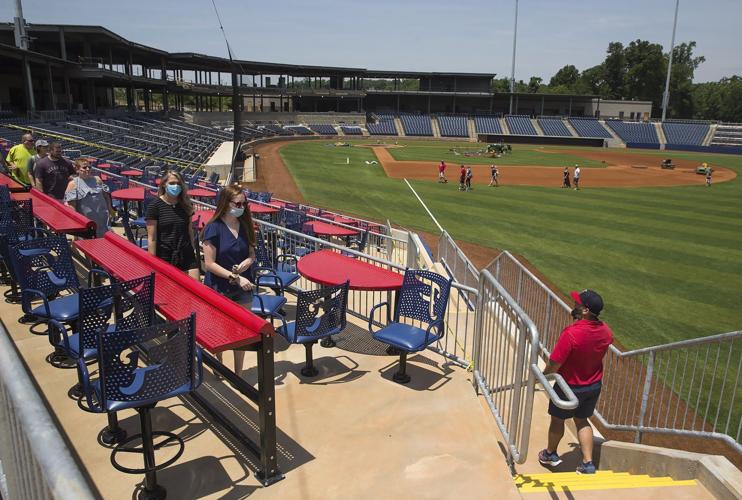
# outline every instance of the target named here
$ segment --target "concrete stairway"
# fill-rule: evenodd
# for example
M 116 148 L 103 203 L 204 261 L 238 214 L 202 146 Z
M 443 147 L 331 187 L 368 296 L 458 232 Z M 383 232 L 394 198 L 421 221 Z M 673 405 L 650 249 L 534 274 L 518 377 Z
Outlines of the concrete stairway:
M 655 128 L 659 141 L 660 145 L 660 149 L 665 149 L 665 146 L 667 142 L 662 125 L 659 121 L 654 123 Z
M 621 496 L 628 498 L 637 494 L 630 491 L 626 491 L 622 494 L 614 490 L 630 490 L 649 488 L 671 487 L 670 490 L 657 491 L 658 495 L 668 495 L 668 498 L 677 498 L 676 493 L 679 489 L 692 491 L 696 498 L 707 498 L 711 496 L 694 480 L 676 480 L 670 477 L 651 477 L 647 475 L 638 475 L 627 473 L 617 473 L 610 471 L 599 471 L 592 475 L 580 475 L 574 472 L 526 474 L 519 474 L 514 477 L 515 483 L 521 494 L 528 493 L 538 493 L 609 490 L 615 499 Z
M 711 124 L 709 128 L 709 130 L 702 143 L 703 146 L 709 146 L 715 134 L 717 126 L 717 124 Z
M 537 119 L 530 119 L 531 122 L 533 126 L 537 133 L 537 135 L 542 136 L 546 135 L 540 125 Z
M 608 132 L 611 135 L 612 139 L 608 139 L 608 147 L 621 147 L 625 148 L 626 146 L 625 142 L 614 132 L 612 128 L 611 128 L 602 120 L 599 121 Z
M 467 121 L 467 126 L 469 138 L 472 142 L 476 142 L 477 140 L 476 126 L 473 118 L 468 118 Z
M 506 120 L 503 118 L 499 118 L 499 120 L 503 134 L 506 135 L 510 135 L 510 133 Z
M 562 121 L 566 127 L 574 137 L 579 137 L 579 135 L 572 125 L 569 121 L 569 120 L 564 119 Z
M 398 136 L 402 137 L 406 136 L 405 135 L 404 129 L 401 123 L 401 121 L 399 117 L 395 117 L 394 120 L 395 127 L 397 131 Z
M 334 127 L 336 131 L 338 136 L 345 136 L 345 134 L 341 127 L 339 126 L 335 126 L 337 127 Z
M 433 137 L 438 138 L 442 137 L 441 136 L 440 132 L 440 128 L 437 117 L 431 117 L 431 124 L 433 135 Z

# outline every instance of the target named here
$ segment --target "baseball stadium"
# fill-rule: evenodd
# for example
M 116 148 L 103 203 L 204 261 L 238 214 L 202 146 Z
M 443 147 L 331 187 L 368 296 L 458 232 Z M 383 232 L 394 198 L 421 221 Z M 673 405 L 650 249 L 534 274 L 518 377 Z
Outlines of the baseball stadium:
M 362 51 L 342 51 L 346 66 L 247 60 L 224 29 L 231 21 L 215 0 L 202 6 L 208 36 L 226 44 L 226 54 L 172 51 L 193 46 L 177 37 L 161 47 L 136 40 L 102 11 L 97 24 L 55 24 L 17 1 L 0 26 L 0 290 L 0 498 L 387 498 L 400 495 L 415 498 L 742 498 L 742 180 L 742 119 L 719 110 L 742 92 L 739 77 L 694 84 L 695 42 L 675 44 L 679 1 L 670 50 L 642 41 L 610 45 L 604 62 L 570 78 L 567 65 L 549 81 L 515 82 L 518 0 L 511 43 L 496 57 L 513 62 L 509 79 L 491 72 L 423 71 L 407 57 L 386 54 L 389 70 L 367 69 Z M 627 77 L 611 91 L 611 66 L 620 56 Z M 653 65 L 654 94 L 631 82 Z M 441 66 L 462 67 L 442 57 Z

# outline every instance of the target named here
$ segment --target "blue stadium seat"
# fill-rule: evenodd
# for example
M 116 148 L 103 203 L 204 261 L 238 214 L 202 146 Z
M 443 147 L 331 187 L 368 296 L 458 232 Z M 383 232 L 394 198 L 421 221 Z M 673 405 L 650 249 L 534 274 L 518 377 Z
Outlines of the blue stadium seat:
M 539 126 L 541 127 L 545 135 L 550 136 L 571 137 L 572 135 L 569 130 L 560 118 L 539 118 L 538 121 Z
M 440 131 L 440 135 L 444 137 L 468 137 L 468 127 L 467 118 L 462 116 L 439 116 L 438 120 Z
M 405 134 L 411 136 L 433 136 L 432 125 L 431 120 L 429 115 L 401 115 L 400 118 Z
M 580 137 L 599 138 L 612 138 L 610 133 L 597 119 L 588 117 L 582 118 L 572 117 L 568 119 L 572 126 Z
M 538 135 L 528 116 L 520 115 L 509 115 L 505 117 L 511 135 L 526 135 L 533 136 Z
M 685 123 L 665 122 L 662 126 L 666 139 L 666 144 L 689 145 L 701 145 L 709 131 L 709 124 Z
M 477 116 L 474 118 L 475 122 L 475 129 L 478 134 L 501 134 L 503 133 L 501 125 L 498 116 Z
M 654 123 L 632 122 L 626 122 L 619 120 L 607 120 L 606 123 L 625 143 L 648 144 L 659 144 L 659 139 L 656 132 Z

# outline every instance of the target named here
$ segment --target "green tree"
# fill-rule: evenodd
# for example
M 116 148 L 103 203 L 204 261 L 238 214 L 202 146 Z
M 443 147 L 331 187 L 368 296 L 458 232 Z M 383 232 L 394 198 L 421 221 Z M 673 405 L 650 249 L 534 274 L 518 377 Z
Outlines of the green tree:
M 627 73 L 627 55 L 623 45 L 619 42 L 612 42 L 608 44 L 607 55 L 602 65 L 602 72 L 600 88 L 604 97 L 614 99 L 619 99 L 624 97 L 624 87 L 626 83 Z
M 542 85 L 542 78 L 534 76 L 532 76 L 529 81 L 527 88 L 529 93 L 538 93 Z
M 567 65 L 558 70 L 554 76 L 552 76 L 549 82 L 549 89 L 550 91 L 559 86 L 570 88 L 576 84 L 580 76 L 579 70 L 573 65 Z
M 663 54 L 661 45 L 642 40 L 634 40 L 624 50 L 627 68 L 623 97 L 629 99 L 652 101 L 654 114 L 659 117 L 661 107 L 661 100 L 667 65 L 667 57 Z
M 676 46 L 673 51 L 673 63 L 671 75 L 670 86 L 669 116 L 673 118 L 687 118 L 693 116 L 694 112 L 693 91 L 693 84 L 694 72 L 705 60 L 704 56 L 693 57 L 693 51 L 696 45 L 695 40 L 687 43 L 682 43 Z

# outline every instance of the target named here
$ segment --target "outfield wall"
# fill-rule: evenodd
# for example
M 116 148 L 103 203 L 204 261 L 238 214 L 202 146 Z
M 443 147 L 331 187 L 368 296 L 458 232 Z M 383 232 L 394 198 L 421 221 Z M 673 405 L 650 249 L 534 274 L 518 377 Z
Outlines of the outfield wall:
M 478 134 L 478 142 L 486 142 L 490 143 L 501 142 L 512 144 L 540 144 L 555 145 L 578 146 L 605 147 L 605 139 L 601 138 L 560 137 L 554 136 L 529 136 L 501 134 Z

